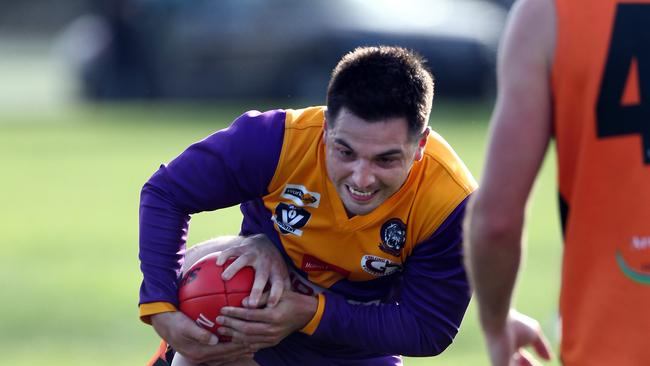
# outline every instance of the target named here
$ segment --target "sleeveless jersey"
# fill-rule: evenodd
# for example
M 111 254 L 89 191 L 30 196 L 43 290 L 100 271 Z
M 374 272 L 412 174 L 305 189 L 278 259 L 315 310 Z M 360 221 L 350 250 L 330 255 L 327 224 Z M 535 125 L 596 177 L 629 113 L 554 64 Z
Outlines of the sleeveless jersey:
M 554 104 L 554 126 L 559 166 L 558 177 L 565 245 L 560 302 L 562 322 L 561 357 L 564 365 L 650 365 L 650 203 L 650 1 L 576 0 L 556 0 L 557 40 L 551 80 Z

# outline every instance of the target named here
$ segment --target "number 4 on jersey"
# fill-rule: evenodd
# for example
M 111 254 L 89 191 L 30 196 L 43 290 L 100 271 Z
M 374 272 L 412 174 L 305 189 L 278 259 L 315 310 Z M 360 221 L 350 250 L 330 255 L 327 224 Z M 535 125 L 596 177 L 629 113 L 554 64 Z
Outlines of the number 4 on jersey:
M 650 165 L 650 99 L 650 32 L 650 5 L 644 4 L 619 4 L 617 10 L 597 107 L 597 133 L 599 138 L 633 134 L 639 134 L 642 140 L 642 154 L 644 164 Z M 631 105 L 624 105 L 621 101 L 632 66 L 637 66 L 638 73 L 631 73 L 638 75 L 638 103 Z

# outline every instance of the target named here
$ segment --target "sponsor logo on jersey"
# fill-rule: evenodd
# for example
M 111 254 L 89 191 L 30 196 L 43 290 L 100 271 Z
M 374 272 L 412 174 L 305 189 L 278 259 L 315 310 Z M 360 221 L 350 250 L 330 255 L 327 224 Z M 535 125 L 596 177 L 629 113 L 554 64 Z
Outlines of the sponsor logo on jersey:
M 375 276 L 387 276 L 402 270 L 402 266 L 388 259 L 372 255 L 364 255 L 361 260 L 361 266 L 363 270 Z
M 381 243 L 379 244 L 379 248 L 386 253 L 399 257 L 406 241 L 406 226 L 399 218 L 391 218 L 382 225 L 380 232 Z
M 623 246 L 616 250 L 615 256 L 618 267 L 626 277 L 638 283 L 646 285 L 650 285 L 650 237 L 646 236 L 633 236 L 628 245 Z
M 287 184 L 281 196 L 282 197 L 290 200 L 299 206 L 306 206 L 311 207 L 318 208 L 320 201 L 320 194 L 315 192 L 310 192 L 305 186 L 293 184 Z
M 323 271 L 332 271 L 340 274 L 347 278 L 350 274 L 350 271 L 323 261 L 309 254 L 305 254 L 301 265 L 301 269 L 306 272 Z
M 304 227 L 312 215 L 305 209 L 290 204 L 280 203 L 275 207 L 275 214 L 271 219 L 275 223 L 282 234 L 292 234 L 298 236 L 302 236 L 302 232 L 300 228 Z

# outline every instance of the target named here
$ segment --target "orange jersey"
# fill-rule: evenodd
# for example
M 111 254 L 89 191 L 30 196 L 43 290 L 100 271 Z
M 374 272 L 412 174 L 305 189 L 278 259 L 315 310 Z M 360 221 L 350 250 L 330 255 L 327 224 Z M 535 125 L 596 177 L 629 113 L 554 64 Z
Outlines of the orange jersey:
M 557 38 L 551 83 L 554 103 L 554 131 L 557 142 L 559 187 L 565 243 L 560 308 L 562 320 L 561 358 L 565 365 L 650 365 L 650 219 L 650 1 L 578 0 L 556 0 Z

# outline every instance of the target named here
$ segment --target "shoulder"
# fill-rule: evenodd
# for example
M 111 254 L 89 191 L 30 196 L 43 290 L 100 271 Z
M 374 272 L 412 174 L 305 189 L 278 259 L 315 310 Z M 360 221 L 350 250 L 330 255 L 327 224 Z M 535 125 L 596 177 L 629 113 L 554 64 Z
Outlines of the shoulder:
M 301 166 L 308 165 L 313 168 L 317 163 L 319 155 L 323 132 L 325 107 L 318 106 L 295 110 L 291 109 L 285 110 L 284 130 L 284 134 L 281 151 L 275 176 L 270 185 L 268 190 L 272 191 L 276 189 Z
M 324 123 L 324 113 L 325 107 L 311 107 L 302 109 L 278 109 L 262 112 L 255 110 L 248 111 L 239 116 L 229 127 L 220 131 L 238 142 L 244 143 L 250 147 L 257 148 L 261 145 L 265 146 L 271 143 L 282 147 L 283 155 L 290 154 L 295 150 L 299 151 L 319 139 Z
M 283 153 L 283 157 L 295 157 L 296 155 L 303 156 L 308 150 L 316 148 L 322 137 L 324 122 L 324 118 L 325 107 L 318 106 L 295 110 L 289 109 L 285 110 L 286 115 L 284 128 Z
M 300 129 L 298 130 L 315 128 L 319 129 L 323 127 L 325 116 L 325 107 L 321 106 L 316 106 L 295 110 L 293 109 L 288 109 L 285 111 L 286 115 L 286 128 L 289 129 Z
M 520 60 L 529 58 L 541 61 L 548 66 L 552 63 L 555 45 L 556 31 L 556 0 L 522 0 L 516 2 L 510 11 L 501 44 L 500 49 L 501 58 Z
M 413 173 L 417 183 L 414 187 L 416 193 L 413 202 L 411 221 L 413 228 L 413 233 L 416 243 L 422 242 L 429 237 L 441 227 L 455 210 L 462 205 L 469 195 L 477 189 L 478 185 L 468 168 L 448 143 L 438 134 L 432 131 L 429 135 L 422 160 L 414 164 Z
M 433 130 L 431 130 L 427 142 L 422 163 L 425 164 L 424 175 L 429 179 L 443 180 L 448 181 L 448 184 L 455 187 L 466 195 L 474 191 L 477 187 L 477 182 L 465 164 L 445 139 Z
M 282 109 L 273 110 L 262 112 L 255 110 L 251 110 L 244 113 L 234 120 L 229 129 L 242 129 L 246 130 L 251 129 L 263 129 L 267 128 L 284 129 L 287 111 Z

